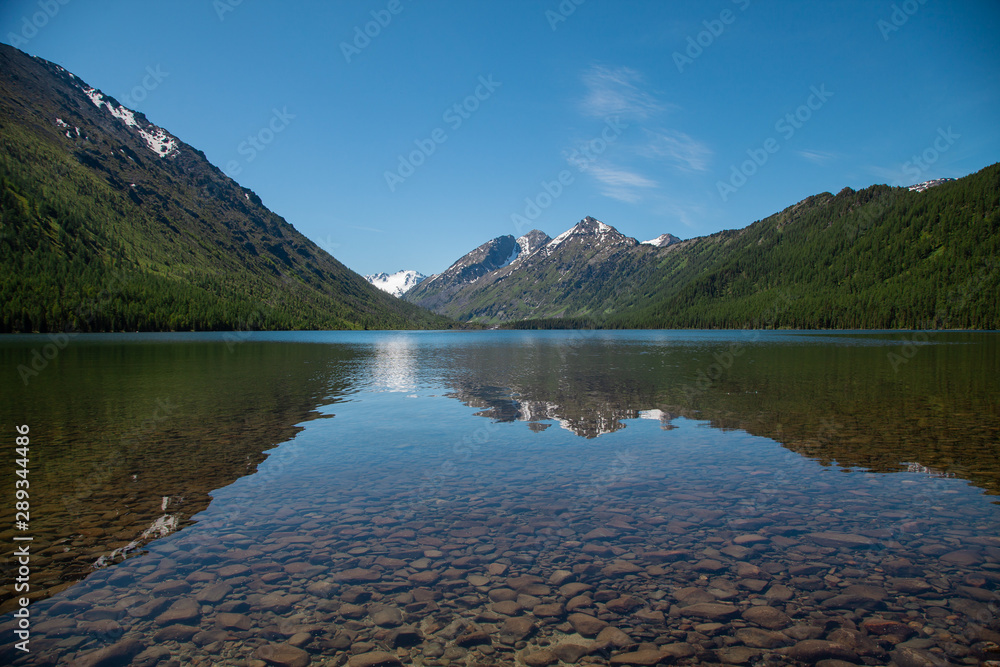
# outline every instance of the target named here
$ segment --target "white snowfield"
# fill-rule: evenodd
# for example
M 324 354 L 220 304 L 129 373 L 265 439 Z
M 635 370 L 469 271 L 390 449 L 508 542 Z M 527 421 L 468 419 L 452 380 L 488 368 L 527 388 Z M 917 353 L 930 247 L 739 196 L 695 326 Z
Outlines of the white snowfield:
M 165 157 L 177 151 L 177 140 L 170 135 L 164 130 L 151 123 L 147 123 L 147 128 L 142 128 L 136 120 L 133 111 L 121 105 L 116 107 L 112 102 L 105 100 L 103 94 L 96 89 L 87 87 L 82 90 L 87 96 L 98 108 L 106 107 L 111 115 L 123 122 L 127 126 L 135 128 L 150 149 L 160 157 Z
M 399 298 L 408 291 L 424 280 L 426 276 L 414 270 L 403 270 L 392 274 L 380 273 L 365 276 L 365 279 L 374 286 Z

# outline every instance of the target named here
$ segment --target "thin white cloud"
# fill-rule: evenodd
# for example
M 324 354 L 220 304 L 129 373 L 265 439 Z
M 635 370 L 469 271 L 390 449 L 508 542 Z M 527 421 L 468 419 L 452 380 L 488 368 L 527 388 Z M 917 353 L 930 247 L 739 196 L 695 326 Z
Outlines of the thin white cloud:
M 649 202 L 661 186 L 654 176 L 663 176 L 671 171 L 684 174 L 699 174 L 709 171 L 713 153 L 707 144 L 677 129 L 670 128 L 665 122 L 667 114 L 677 107 L 652 90 L 641 72 L 627 67 L 616 67 L 594 64 L 580 75 L 586 90 L 579 103 L 578 110 L 584 116 L 594 118 L 618 118 L 627 123 L 626 129 L 620 138 L 607 142 L 607 153 L 598 160 L 582 168 L 595 180 L 600 194 L 627 203 Z M 682 219 L 684 225 L 690 224 L 690 219 Z
M 801 150 L 796 153 L 801 157 L 802 157 L 816 164 L 824 164 L 834 158 L 835 155 L 824 151 L 808 150 Z
M 586 172 L 601 184 L 600 191 L 602 195 L 628 203 L 635 203 L 641 200 L 642 196 L 637 190 L 658 187 L 658 183 L 635 172 L 608 165 L 595 164 L 588 167 Z
M 667 106 L 657 100 L 645 90 L 642 76 L 637 72 L 627 67 L 611 68 L 595 64 L 581 76 L 587 89 L 581 104 L 581 111 L 584 115 L 602 118 L 610 116 L 618 116 L 635 119 L 644 119 L 666 110 Z
M 647 139 L 646 143 L 637 148 L 637 154 L 652 159 L 665 160 L 677 169 L 683 171 L 707 171 L 713 153 L 707 145 L 680 131 L 658 129 L 645 131 Z
M 898 187 L 913 184 L 912 178 L 907 177 L 901 168 L 888 168 L 877 166 L 868 166 L 864 169 L 876 178 L 880 183 Z
M 704 220 L 706 216 L 704 207 L 696 205 L 683 206 L 675 204 L 671 204 L 667 206 L 669 214 L 687 228 L 697 228 L 700 222 Z
M 689 235 L 683 233 L 681 226 L 697 231 L 703 229 L 705 224 L 711 217 L 709 209 L 705 205 L 703 201 L 689 197 L 689 193 L 679 192 L 666 193 L 661 191 L 653 194 L 648 198 L 647 207 L 650 214 L 663 220 L 654 230 L 657 235 L 664 233 L 671 233 L 686 239 Z M 646 232 L 652 237 L 652 232 Z
M 321 248 L 330 254 L 333 254 L 334 250 L 340 248 L 342 244 L 335 241 L 333 235 L 328 235 L 324 238 L 318 239 L 316 242 Z

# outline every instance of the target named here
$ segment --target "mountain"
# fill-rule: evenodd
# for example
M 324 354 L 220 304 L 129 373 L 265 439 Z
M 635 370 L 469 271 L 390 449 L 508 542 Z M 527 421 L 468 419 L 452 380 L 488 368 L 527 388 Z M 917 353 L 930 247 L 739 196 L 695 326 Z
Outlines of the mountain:
M 410 270 L 402 270 L 393 274 L 381 273 L 366 275 L 365 278 L 368 282 L 379 289 L 396 297 L 400 297 L 421 282 L 426 279 L 426 276 L 416 271 Z
M 642 275 L 646 270 L 647 258 L 656 253 L 656 249 L 624 235 L 611 226 L 591 217 L 587 217 L 552 240 L 536 229 L 515 242 L 512 236 L 499 237 L 470 253 L 442 274 L 426 281 L 406 295 L 407 300 L 457 319 L 494 323 L 544 318 L 583 317 L 599 317 L 605 315 L 609 305 L 629 297 L 621 288 L 626 277 Z M 516 253 L 487 272 L 490 265 L 476 261 L 487 248 L 495 248 L 494 256 L 498 257 L 515 245 L 529 250 Z M 477 269 L 463 274 L 469 264 Z
M 671 234 L 663 234 L 652 240 L 643 241 L 642 244 L 647 245 L 651 245 L 660 248 L 681 242 L 681 239 Z
M 534 253 L 551 240 L 545 233 L 535 230 L 517 239 L 511 235 L 501 236 L 485 243 L 463 256 L 442 273 L 431 276 L 406 294 L 406 300 L 437 312 L 450 312 L 454 310 L 454 301 L 460 293 L 468 292 L 471 285 L 480 285 L 479 280 L 485 276 L 491 275 L 509 266 L 519 265 L 524 257 Z
M 7 45 L 0 45 L 0 284 L 0 331 L 62 331 L 341 328 L 410 328 L 447 326 L 447 321 L 377 290 L 294 229 L 288 222 L 266 208 L 258 196 L 226 176 L 198 150 L 54 63 L 27 55 Z
M 994 164 L 966 177 L 920 191 L 882 185 L 817 194 L 743 229 L 727 231 L 665 247 L 657 268 L 646 280 L 634 283 L 636 306 L 608 318 L 604 325 L 620 327 L 805 328 L 868 329 L 994 329 L 1000 326 L 1000 310 L 996 296 L 1000 283 L 1000 164 Z
M 928 189 L 942 184 L 948 182 L 956 180 L 952 178 L 940 178 L 915 184 L 907 187 L 911 191 L 922 192 Z
M 539 248 L 543 246 L 552 240 L 547 234 L 538 230 L 533 230 L 516 240 L 520 250 L 518 257 L 521 258 L 529 256 Z
M 1000 309 L 995 298 L 1000 284 L 1000 164 L 957 180 L 940 179 L 909 188 L 877 185 L 858 191 L 846 188 L 836 195 L 820 193 L 744 228 L 681 241 L 668 233 L 643 244 L 590 217 L 550 241 L 491 271 L 484 265 L 466 280 L 427 281 L 404 298 L 459 320 L 522 327 L 721 328 L 1000 328 Z

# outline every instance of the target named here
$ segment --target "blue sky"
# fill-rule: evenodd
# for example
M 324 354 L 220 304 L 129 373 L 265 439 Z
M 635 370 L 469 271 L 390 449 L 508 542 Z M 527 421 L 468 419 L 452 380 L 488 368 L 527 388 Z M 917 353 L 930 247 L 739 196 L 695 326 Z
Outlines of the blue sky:
M 88 3 L 77 0 L 5 1 L 0 8 L 0 40 L 58 63 L 197 148 L 305 234 L 360 274 L 409 268 L 433 274 L 487 239 L 537 228 L 555 236 L 589 214 L 642 241 L 667 232 L 686 238 L 747 225 L 817 192 L 967 175 L 1000 159 L 1000 3 L 991 0 L 952 3 L 941 0 L 792 2 L 733 0 L 686 2 L 586 0 L 508 0 L 492 2 L 210 0 Z

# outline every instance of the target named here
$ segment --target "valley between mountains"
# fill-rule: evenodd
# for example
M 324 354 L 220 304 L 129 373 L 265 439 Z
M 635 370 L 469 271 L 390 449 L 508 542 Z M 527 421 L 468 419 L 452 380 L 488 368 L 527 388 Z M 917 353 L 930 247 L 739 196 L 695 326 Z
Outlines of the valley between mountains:
M 412 271 L 363 277 L 347 268 L 207 160 L 204 153 L 55 64 L 0 44 L 0 271 L 0 332 L 36 332 L 288 329 L 431 329 L 492 326 L 536 328 L 905 328 L 1000 329 L 996 295 L 1000 290 L 1000 164 L 956 180 L 940 179 L 905 188 L 882 185 L 817 194 L 743 228 L 685 240 L 669 234 L 641 243 L 607 222 L 587 217 L 554 238 L 540 230 L 494 238 L 466 254 L 441 273 L 428 277 Z
M 613 328 L 995 328 L 999 323 L 994 295 L 999 291 L 997 258 L 1000 251 L 1000 167 L 994 165 L 965 178 L 922 183 L 905 188 L 876 185 L 860 191 L 845 188 L 837 194 L 821 193 L 744 228 L 686 240 L 667 234 L 643 243 L 590 216 L 553 239 L 537 229 L 519 238 L 500 236 L 471 251 L 442 273 L 423 280 L 403 292 L 403 299 L 459 321 L 528 328 L 608 327 Z

